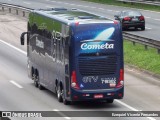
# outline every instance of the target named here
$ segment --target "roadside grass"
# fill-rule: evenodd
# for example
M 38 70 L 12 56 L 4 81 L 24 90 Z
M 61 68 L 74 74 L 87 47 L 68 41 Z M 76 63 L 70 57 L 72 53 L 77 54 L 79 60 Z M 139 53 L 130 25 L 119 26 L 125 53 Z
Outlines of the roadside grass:
M 124 61 L 125 63 L 133 65 L 141 69 L 144 69 L 152 72 L 156 74 L 160 74 L 160 54 L 158 54 L 156 49 L 152 48 L 148 48 L 148 50 L 146 50 L 144 49 L 144 45 L 139 45 L 141 44 L 136 43 L 136 45 L 134 46 L 131 41 L 124 40 Z
M 160 6 L 149 5 L 137 3 L 132 3 L 134 4 L 129 3 L 125 3 L 114 0 L 84 0 L 82 1 L 87 1 L 99 3 L 111 5 L 122 6 L 126 7 L 135 8 L 147 10 L 157 11 L 160 12 Z

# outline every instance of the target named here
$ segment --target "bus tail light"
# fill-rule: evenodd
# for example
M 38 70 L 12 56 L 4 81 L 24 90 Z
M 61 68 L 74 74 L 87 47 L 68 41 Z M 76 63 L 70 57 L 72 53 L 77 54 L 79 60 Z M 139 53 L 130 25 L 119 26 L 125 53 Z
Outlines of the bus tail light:
M 118 21 L 116 20 L 114 20 L 114 24 L 118 24 Z
M 74 71 L 72 71 L 71 82 L 71 86 L 76 89 L 80 89 L 79 85 L 78 85 L 76 77 L 76 72 Z
M 79 24 L 78 20 L 76 23 L 75 21 L 75 25 L 78 26 Z
M 124 84 L 124 70 L 122 69 L 120 69 L 120 74 L 118 83 L 116 87 L 117 88 L 119 88 L 123 86 Z

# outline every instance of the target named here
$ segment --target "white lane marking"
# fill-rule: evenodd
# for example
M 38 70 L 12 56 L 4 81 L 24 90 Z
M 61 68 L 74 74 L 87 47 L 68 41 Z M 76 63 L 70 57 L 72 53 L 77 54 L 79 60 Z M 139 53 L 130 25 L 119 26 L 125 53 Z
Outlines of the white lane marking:
M 8 43 L 0 39 L 0 42 L 7 45 L 20 52 L 26 55 L 28 54 L 24 51 Z
M 76 4 L 69 4 L 73 6 L 74 5 Z
M 72 119 L 69 117 L 64 117 L 62 116 L 67 116 L 65 115 L 64 114 L 59 111 L 61 110 L 55 109 L 51 110 L 54 111 L 55 111 L 61 115 L 62 117 L 68 120 Z
M 115 100 L 115 101 L 124 106 L 128 108 L 133 111 L 141 111 L 144 112 L 142 110 L 138 110 L 127 104 L 119 100 Z M 145 117 L 151 120 L 157 120 L 155 118 L 151 117 Z
M 97 8 L 101 10 L 106 10 L 102 8 Z
M 70 3 L 63 3 L 67 5 Z
M 90 7 L 94 9 L 97 7 Z
M 82 5 L 76 5 L 79 6 L 84 6 Z
M 90 7 L 88 6 L 82 6 L 85 7 Z
M 54 7 L 48 6 L 44 6 L 48 8 L 52 8 Z
M 19 88 L 24 88 L 22 86 L 15 82 L 16 81 L 11 80 L 10 82 Z
M 153 20 L 160 21 L 160 19 L 155 19 Z
M 106 10 L 109 11 L 114 11 L 112 10 Z
M 22 2 L 25 4 L 30 4 L 32 3 L 26 2 Z
M 72 118 L 68 117 L 64 117 L 65 119 L 70 120 Z
M 145 18 L 150 18 L 152 17 L 145 16 Z
M 153 28 L 145 27 L 147 29 L 151 29 Z
M 58 109 L 54 109 L 51 111 L 60 111 Z

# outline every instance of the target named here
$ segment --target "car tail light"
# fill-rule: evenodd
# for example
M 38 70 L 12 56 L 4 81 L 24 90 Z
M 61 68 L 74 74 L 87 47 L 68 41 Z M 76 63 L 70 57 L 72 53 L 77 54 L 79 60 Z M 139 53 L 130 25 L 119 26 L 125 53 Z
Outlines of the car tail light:
M 120 74 L 118 83 L 116 87 L 117 88 L 119 88 L 123 86 L 124 84 L 124 70 L 122 69 L 120 69 Z
M 140 21 L 144 21 L 144 16 L 140 16 L 139 19 Z
M 122 19 L 125 21 L 130 21 L 132 19 L 130 17 L 126 17 Z
M 76 89 L 80 89 L 79 85 L 78 85 L 76 77 L 76 72 L 74 71 L 72 71 L 71 82 L 71 86 Z

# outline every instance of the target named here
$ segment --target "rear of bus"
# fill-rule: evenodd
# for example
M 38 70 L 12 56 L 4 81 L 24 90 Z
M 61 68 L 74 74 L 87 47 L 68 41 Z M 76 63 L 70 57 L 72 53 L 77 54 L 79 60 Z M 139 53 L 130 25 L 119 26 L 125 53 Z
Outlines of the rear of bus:
M 115 21 L 105 20 L 92 20 L 94 21 L 76 22 L 72 27 L 72 37 L 71 41 L 72 51 L 70 66 L 71 65 L 70 71 L 71 79 L 71 97 L 72 101 L 77 101 L 98 100 L 109 100 L 113 101 L 115 99 L 122 99 L 123 97 L 124 85 L 124 79 L 123 50 L 123 44 L 122 33 L 121 28 L 119 23 Z

